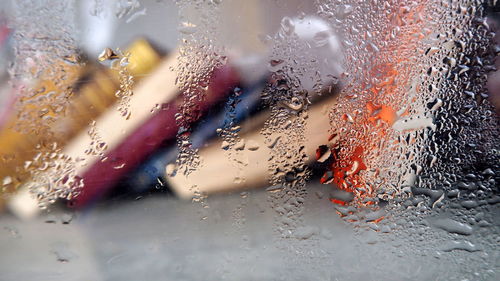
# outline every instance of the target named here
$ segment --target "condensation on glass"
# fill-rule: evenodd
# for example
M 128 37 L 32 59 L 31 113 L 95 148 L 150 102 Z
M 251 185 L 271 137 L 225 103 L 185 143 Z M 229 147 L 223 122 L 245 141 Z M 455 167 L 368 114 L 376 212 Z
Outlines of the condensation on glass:
M 101 193 L 108 175 L 115 185 L 127 181 L 139 189 L 135 175 L 162 175 L 153 178 L 155 190 L 170 188 L 175 197 L 194 201 L 199 224 L 221 219 L 217 206 L 210 203 L 228 200 L 237 205 L 229 211 L 231 237 L 242 235 L 241 250 L 262 238 L 253 232 L 244 234 L 254 213 L 272 213 L 270 240 L 286 265 L 274 273 L 270 264 L 262 278 L 277 280 L 334 280 L 361 279 L 368 271 L 374 279 L 403 280 L 495 280 L 498 276 L 498 217 L 500 160 L 498 90 L 492 87 L 499 49 L 495 29 L 500 25 L 499 2 L 474 0 L 384 1 L 244 1 L 229 0 L 147 1 L 60 1 L 57 5 L 41 0 L 7 3 L 0 20 L 6 50 L 0 102 L 0 138 L 2 206 L 30 205 L 28 214 L 48 212 L 56 202 L 68 202 L 68 208 L 80 210 Z M 148 27 L 139 35 L 162 34 L 162 22 L 142 23 L 156 15 L 155 8 L 178 17 L 174 27 L 158 37 L 160 46 L 169 51 L 164 55 L 154 50 L 154 40 L 131 38 L 127 46 L 121 41 L 135 25 Z M 341 231 L 321 225 L 324 219 L 335 216 L 354 235 L 344 253 L 332 252 L 326 245 L 342 237 Z M 68 262 L 77 254 L 68 252 L 63 243 L 54 245 L 58 261 Z M 387 260 L 392 257 L 419 263 L 412 267 L 394 266 Z M 99 23 L 104 31 L 92 38 L 84 29 Z M 199 276 L 174 270 L 179 278 L 199 280 Z M 315 217 L 308 215 L 320 202 L 328 202 Z M 238 278 L 215 266 L 213 275 Z M 5 229 L 14 237 L 19 231 L 10 227 Z M 201 234 L 209 237 L 218 231 L 211 229 Z M 234 263 L 246 273 L 250 267 Z M 445 269 L 438 271 L 435 264 L 442 263 Z M 62 223 L 74 220 L 69 214 Z M 431 268 L 432 276 L 426 274 L 425 267 Z

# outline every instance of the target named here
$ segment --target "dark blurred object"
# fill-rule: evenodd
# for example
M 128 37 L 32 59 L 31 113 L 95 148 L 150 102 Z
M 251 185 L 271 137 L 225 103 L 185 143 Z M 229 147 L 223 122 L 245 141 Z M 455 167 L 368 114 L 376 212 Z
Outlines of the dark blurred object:
M 495 63 L 496 71 L 489 74 L 487 84 L 489 92 L 490 99 L 496 108 L 496 112 L 500 115 L 500 71 L 497 70 L 500 69 L 500 59 L 498 59 L 498 54 L 500 54 L 500 1 L 496 0 L 491 0 L 487 2 L 486 10 L 488 23 L 492 31 L 496 33 L 494 39 L 497 57 Z

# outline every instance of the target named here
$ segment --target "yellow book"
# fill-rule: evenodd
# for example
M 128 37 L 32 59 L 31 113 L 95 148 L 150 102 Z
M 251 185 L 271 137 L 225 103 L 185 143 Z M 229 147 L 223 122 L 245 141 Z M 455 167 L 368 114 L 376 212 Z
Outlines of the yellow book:
M 60 89 L 51 81 L 39 81 L 40 97 L 52 91 L 66 92 L 61 94 L 67 95 L 63 110 L 48 113 L 54 117 L 54 121 L 49 124 L 43 118 L 35 119 L 36 124 L 29 124 L 29 128 L 24 128 L 19 115 L 12 116 L 0 130 L 0 195 L 0 209 L 2 205 L 2 197 L 15 191 L 19 185 L 26 181 L 30 176 L 29 171 L 24 168 L 26 161 L 30 161 L 41 151 L 40 146 L 48 145 L 57 141 L 58 147 L 62 147 L 80 132 L 88 126 L 90 122 L 98 117 L 117 101 L 116 92 L 119 88 L 120 84 L 118 72 L 96 63 L 98 58 L 84 65 L 80 64 L 72 65 L 66 64 L 59 68 L 66 73 L 67 79 L 64 85 L 70 85 L 69 89 Z M 161 55 L 145 39 L 138 39 L 124 52 L 130 54 L 129 59 L 128 71 L 134 78 L 134 82 L 137 82 L 152 71 L 160 63 Z M 39 104 L 35 103 L 23 108 L 20 114 L 40 112 Z M 53 134 L 49 135 L 46 131 L 28 130 L 32 128 L 43 128 L 48 126 Z

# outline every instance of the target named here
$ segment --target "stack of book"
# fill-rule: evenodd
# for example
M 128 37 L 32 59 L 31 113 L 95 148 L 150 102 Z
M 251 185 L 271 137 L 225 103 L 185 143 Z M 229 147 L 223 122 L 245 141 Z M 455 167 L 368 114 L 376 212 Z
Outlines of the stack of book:
M 11 196 L 11 194 L 18 191 L 27 182 L 31 180 L 29 171 L 24 167 L 27 162 L 33 160 L 40 151 L 40 146 L 49 142 L 56 142 L 59 147 L 70 146 L 79 134 L 85 134 L 91 121 L 106 113 L 117 101 L 116 92 L 119 88 L 119 73 L 97 63 L 97 60 L 89 60 L 88 62 L 79 64 L 64 64 L 61 69 L 66 72 L 71 89 L 67 94 L 67 101 L 64 105 L 63 113 L 58 114 L 53 122 L 47 123 L 40 118 L 38 126 L 50 126 L 50 135 L 23 127 L 22 113 L 21 108 L 15 108 L 9 111 L 0 124 L 0 154 L 3 163 L 0 172 L 0 176 L 2 187 L 1 202 L 6 198 L 14 202 L 18 196 Z M 138 39 L 125 51 L 130 53 L 130 72 L 136 81 L 140 81 L 160 64 L 162 55 L 147 40 Z M 51 91 L 59 90 L 51 80 L 38 82 L 36 89 L 40 90 L 41 95 L 50 94 Z M 37 112 L 36 103 L 22 109 Z M 13 92 L 12 97 L 18 97 L 17 93 Z
M 193 185 L 197 185 L 197 191 L 208 193 L 237 190 L 265 186 L 268 182 L 268 167 L 267 163 L 271 148 L 264 144 L 264 137 L 260 133 L 269 114 L 260 104 L 261 94 L 267 82 L 268 73 L 262 73 L 262 78 L 251 85 L 243 85 L 241 77 L 246 75 L 230 62 L 212 72 L 209 86 L 204 98 L 196 101 L 196 105 L 201 111 L 202 120 L 193 120 L 191 139 L 193 147 L 199 150 L 204 164 L 188 177 L 181 174 L 167 175 L 166 167 L 175 162 L 178 150 L 174 141 L 179 129 L 175 118 L 184 97 L 176 85 L 177 74 L 173 70 L 178 64 L 179 53 L 175 50 L 163 58 L 146 40 L 138 40 L 130 48 L 130 71 L 136 82 L 128 104 L 131 115 L 129 119 L 122 117 L 115 93 L 119 87 L 119 78 L 116 73 L 102 66 L 90 63 L 76 70 L 75 93 L 70 102 L 70 114 L 56 121 L 54 129 L 64 130 L 65 139 L 58 139 L 64 154 L 73 159 L 86 158 L 86 165 L 77 166 L 75 171 L 83 180 L 84 186 L 80 195 L 71 201 L 71 207 L 83 208 L 111 194 L 128 192 L 139 193 L 147 191 L 159 183 L 169 187 L 174 194 L 182 198 L 191 198 L 194 194 Z M 323 96 L 321 102 L 316 102 L 310 107 L 306 135 L 310 137 L 305 146 L 309 159 L 314 160 L 316 149 L 327 140 L 329 123 L 327 110 L 335 103 L 335 96 L 330 92 Z M 0 154 L 6 155 L 23 151 L 28 152 L 16 159 L 16 165 L 20 166 L 34 156 L 40 136 L 18 134 L 7 125 L 0 133 Z M 239 156 L 245 158 L 248 164 L 236 167 L 228 157 L 221 138 L 217 138 L 217 129 L 222 128 L 230 115 L 232 123 L 241 125 L 240 137 L 247 145 L 239 151 Z M 26 187 L 26 183 L 33 179 L 19 178 L 20 187 L 9 201 L 10 210 L 21 217 L 30 217 L 38 213 L 37 203 Z M 93 140 L 90 130 L 99 136 L 99 140 L 108 146 L 103 155 L 90 155 L 86 152 Z M 7 177 L 16 173 L 15 169 L 2 169 L 0 176 Z M 230 107 L 225 106 L 237 93 L 238 100 Z M 238 177 L 245 178 L 241 181 L 234 181 Z

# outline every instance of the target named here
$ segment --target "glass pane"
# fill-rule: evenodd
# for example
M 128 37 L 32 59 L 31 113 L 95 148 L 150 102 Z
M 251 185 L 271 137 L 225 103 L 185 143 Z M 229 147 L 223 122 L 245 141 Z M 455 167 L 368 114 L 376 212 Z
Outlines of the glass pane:
M 495 0 L 388 0 L 352 1 L 247 0 L 89 0 L 83 1 L 13 0 L 0 3 L 0 245 L 0 280 L 497 280 L 499 267 L 500 95 L 499 52 L 500 3 Z

